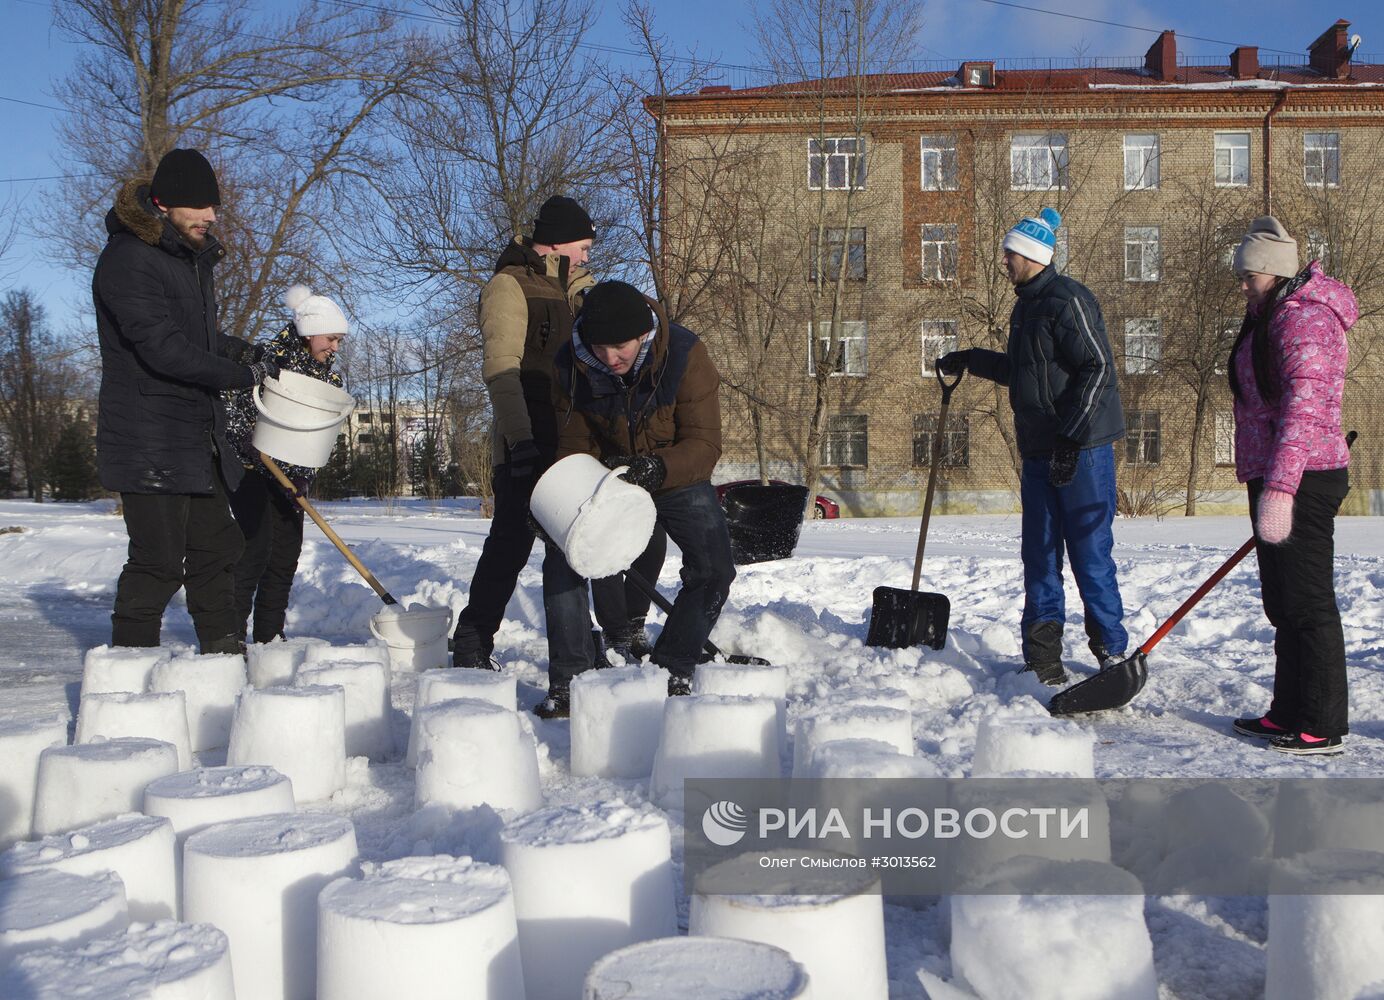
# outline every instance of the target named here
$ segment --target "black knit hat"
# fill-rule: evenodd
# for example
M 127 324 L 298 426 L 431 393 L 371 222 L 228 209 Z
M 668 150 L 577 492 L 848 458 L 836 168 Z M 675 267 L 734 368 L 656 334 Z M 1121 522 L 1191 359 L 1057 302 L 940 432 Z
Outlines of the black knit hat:
M 201 153 L 194 149 L 175 148 L 164 155 L 158 165 L 150 186 L 150 194 L 163 208 L 219 206 L 221 202 L 216 175 L 210 163 Z
M 549 198 L 542 206 L 535 222 L 532 237 L 532 243 L 552 246 L 575 242 L 585 239 L 594 239 L 595 233 L 592 221 L 584 209 L 573 199 L 561 196 L 555 196 Z
M 643 294 L 635 287 L 624 282 L 611 280 L 598 283 L 587 293 L 579 315 L 581 340 L 589 345 L 615 345 L 642 337 L 655 327 L 656 319 Z

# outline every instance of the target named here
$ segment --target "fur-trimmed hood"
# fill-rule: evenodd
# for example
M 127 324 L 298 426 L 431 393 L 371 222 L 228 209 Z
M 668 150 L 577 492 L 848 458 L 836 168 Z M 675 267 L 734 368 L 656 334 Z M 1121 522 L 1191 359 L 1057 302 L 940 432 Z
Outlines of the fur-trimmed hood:
M 171 254 L 218 259 L 224 256 L 225 250 L 213 234 L 209 234 L 202 250 L 194 250 L 183 241 L 171 224 L 153 205 L 149 193 L 152 176 L 146 175 L 129 180 L 121 186 L 113 206 L 107 214 L 105 222 L 108 234 L 114 235 L 120 232 L 129 232 L 147 245 L 162 249 Z

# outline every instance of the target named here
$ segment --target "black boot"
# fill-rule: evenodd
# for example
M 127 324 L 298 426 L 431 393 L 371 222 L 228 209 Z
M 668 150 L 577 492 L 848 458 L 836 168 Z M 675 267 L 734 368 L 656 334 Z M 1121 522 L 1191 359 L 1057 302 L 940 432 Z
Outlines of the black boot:
M 1067 675 L 1061 661 L 1054 662 L 1032 663 L 1025 663 L 1023 671 L 1031 671 L 1036 674 L 1041 683 L 1050 686 L 1064 686 L 1067 681 Z
M 478 669 L 498 672 L 502 669 L 499 664 L 494 658 L 479 650 L 470 651 L 453 651 L 452 666 L 459 669 Z
M 627 627 L 607 630 L 603 633 L 605 649 L 617 654 L 628 663 L 637 664 L 653 653 L 653 647 L 649 640 L 644 625 L 646 620 L 641 616 L 630 620 Z
M 1063 628 L 1062 622 L 1049 620 L 1030 623 L 1024 630 L 1024 643 L 1025 671 L 1033 671 L 1042 683 L 1053 686 L 1064 685 L 1067 678 L 1061 661 Z
M 670 675 L 667 686 L 667 692 L 670 697 L 687 696 L 691 694 L 691 679 L 683 676 L 674 674 Z
M 244 655 L 246 651 L 246 644 L 243 638 L 232 633 L 209 641 L 205 641 L 200 644 L 201 655 Z
M 533 709 L 535 715 L 542 719 L 549 719 L 568 718 L 570 714 L 570 688 L 565 685 L 550 685 L 548 696 Z

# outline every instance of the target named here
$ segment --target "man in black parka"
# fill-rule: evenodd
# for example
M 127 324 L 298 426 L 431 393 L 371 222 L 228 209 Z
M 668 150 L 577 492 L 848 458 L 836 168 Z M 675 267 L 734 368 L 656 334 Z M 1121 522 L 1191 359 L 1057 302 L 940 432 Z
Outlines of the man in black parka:
M 93 292 L 102 362 L 97 439 L 98 470 L 102 487 L 120 494 L 129 540 L 128 559 L 118 580 L 112 618 L 112 646 L 158 646 L 163 610 L 182 586 L 203 654 L 242 650 L 233 604 L 233 568 L 243 544 L 227 503 L 227 492 L 238 483 L 243 469 L 224 437 L 226 417 L 219 391 L 252 386 L 277 373 L 276 366 L 247 343 L 219 332 L 212 269 L 226 251 L 209 231 L 221 199 L 212 165 L 196 150 L 174 149 L 163 157 L 151 179 L 127 182 L 105 220 L 109 238 L 95 268 Z

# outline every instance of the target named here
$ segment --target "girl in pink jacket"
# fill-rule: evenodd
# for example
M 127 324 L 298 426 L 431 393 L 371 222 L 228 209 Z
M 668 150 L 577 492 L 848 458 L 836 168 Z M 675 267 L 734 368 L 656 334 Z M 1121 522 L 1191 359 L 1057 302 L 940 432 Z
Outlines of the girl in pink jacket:
M 1341 425 L 1341 402 L 1348 354 L 1346 332 L 1359 316 L 1357 301 L 1348 286 L 1325 275 L 1316 260 L 1299 272 L 1296 242 L 1275 218 L 1256 218 L 1236 252 L 1234 265 L 1247 301 L 1246 315 L 1227 367 L 1234 397 L 1236 477 L 1248 485 L 1264 609 L 1275 630 L 1276 664 L 1272 704 L 1263 716 L 1236 719 L 1233 729 L 1244 735 L 1268 740 L 1272 750 L 1295 755 L 1340 753 L 1347 728 L 1347 687 L 1342 628 L 1333 588 L 1334 518 L 1348 490 L 1348 449 Z

